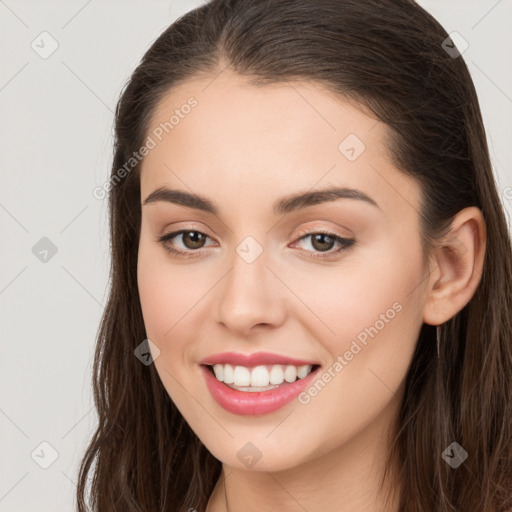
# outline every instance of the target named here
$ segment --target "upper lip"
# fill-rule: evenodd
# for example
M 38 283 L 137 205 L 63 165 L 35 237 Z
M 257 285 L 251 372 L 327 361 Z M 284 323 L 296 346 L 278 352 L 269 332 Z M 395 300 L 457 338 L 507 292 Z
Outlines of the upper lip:
M 266 352 L 259 352 L 250 354 L 246 354 L 233 352 L 223 352 L 225 353 L 214 354 L 199 361 L 199 364 L 204 365 L 227 364 L 250 367 L 269 364 L 277 364 L 298 366 L 309 365 L 316 365 L 319 363 L 289 357 L 283 355 Z

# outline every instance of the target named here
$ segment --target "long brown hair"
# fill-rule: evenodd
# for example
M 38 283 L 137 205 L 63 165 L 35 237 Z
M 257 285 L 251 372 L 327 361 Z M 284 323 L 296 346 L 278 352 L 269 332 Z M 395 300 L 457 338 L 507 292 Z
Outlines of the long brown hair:
M 124 88 L 116 109 L 114 157 L 110 182 L 102 189 L 108 192 L 112 260 L 110 292 L 97 337 L 93 379 L 98 425 L 80 466 L 77 490 L 78 511 L 86 512 L 86 497 L 95 511 L 204 511 L 221 470 L 221 464 L 201 443 L 168 396 L 153 365 L 143 365 L 133 352 L 146 338 L 137 285 L 137 256 L 141 216 L 139 162 L 126 169 L 126 164 L 147 138 L 151 116 L 160 100 L 173 86 L 201 75 L 213 77 L 227 67 L 248 78 L 254 86 L 290 81 L 313 80 L 368 109 L 390 128 L 389 152 L 397 168 L 417 179 L 422 188 L 421 231 L 425 249 L 431 250 L 458 211 L 472 205 L 482 210 L 487 230 L 487 248 L 481 281 L 471 301 L 442 327 L 441 357 L 437 360 L 435 327 L 423 324 L 411 364 L 388 467 L 398 463 L 401 486 L 401 512 L 488 511 L 502 512 L 512 506 L 512 253 L 510 236 L 493 175 L 478 99 L 463 57 L 445 52 L 447 33 L 433 17 L 411 0 L 213 0 L 185 14 L 167 28 L 147 51 Z M 462 446 L 469 456 L 456 470 L 450 467 L 440 455 L 453 440 Z M 86 492 L 90 475 L 90 497 Z

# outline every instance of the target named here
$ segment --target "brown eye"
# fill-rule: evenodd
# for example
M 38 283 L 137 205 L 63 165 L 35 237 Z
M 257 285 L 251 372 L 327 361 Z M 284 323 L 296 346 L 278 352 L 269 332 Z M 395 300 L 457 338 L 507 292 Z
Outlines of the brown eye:
M 316 250 L 321 251 L 327 251 L 331 249 L 337 241 L 332 237 L 327 234 L 322 233 L 319 233 L 311 235 L 312 245 Z
M 191 249 L 197 249 L 202 248 L 205 242 L 206 235 L 200 232 L 196 231 L 181 231 L 182 236 L 182 240 L 186 248 Z
M 301 235 L 297 242 L 302 242 L 309 241 L 310 248 L 307 248 L 304 252 L 309 254 L 310 258 L 322 259 L 334 257 L 344 251 L 348 251 L 353 248 L 355 241 L 354 239 L 350 239 L 326 232 L 311 232 L 304 234 L 304 231 Z M 333 248 L 338 245 L 337 249 Z
M 207 235 L 199 231 L 193 230 L 180 230 L 164 235 L 158 240 L 168 252 L 176 255 L 187 256 L 197 255 L 193 253 L 202 253 L 201 249 L 205 246 L 205 242 L 208 237 Z M 178 248 L 174 247 L 174 244 L 178 244 Z M 176 242 L 172 240 L 176 238 Z M 180 244 L 183 247 L 179 247 Z

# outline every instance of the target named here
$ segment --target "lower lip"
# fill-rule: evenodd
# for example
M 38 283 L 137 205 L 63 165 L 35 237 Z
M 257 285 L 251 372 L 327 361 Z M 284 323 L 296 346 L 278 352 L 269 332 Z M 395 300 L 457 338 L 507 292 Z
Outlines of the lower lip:
M 309 374 L 304 378 L 298 380 L 292 383 L 285 383 L 274 389 L 258 392 L 245 392 L 230 388 L 225 384 L 217 380 L 208 367 L 201 365 L 201 370 L 205 378 L 207 386 L 212 396 L 220 406 L 229 412 L 240 415 L 261 415 L 273 412 L 281 408 L 290 402 L 300 394 L 311 382 L 315 377 L 319 368 Z

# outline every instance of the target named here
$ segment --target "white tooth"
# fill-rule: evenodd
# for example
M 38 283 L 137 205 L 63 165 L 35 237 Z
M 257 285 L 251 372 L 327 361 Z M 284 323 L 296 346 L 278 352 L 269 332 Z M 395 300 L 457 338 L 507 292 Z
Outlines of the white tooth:
M 297 374 L 296 367 L 291 365 L 287 365 L 284 371 L 284 379 L 288 382 L 290 383 L 295 381 L 297 376 Z
M 269 379 L 270 384 L 282 384 L 284 381 L 284 374 L 283 369 L 281 365 L 274 365 L 271 369 Z
M 310 372 L 312 367 L 311 365 L 304 365 L 297 368 L 297 375 L 299 378 L 303 378 L 307 376 Z
M 270 379 L 268 369 L 264 366 L 257 366 L 252 369 L 251 376 L 251 386 L 262 387 L 268 386 Z
M 279 387 L 279 385 L 272 385 L 261 387 L 246 386 L 242 386 L 240 387 L 233 384 L 228 384 L 227 386 L 233 389 L 244 392 L 260 392 L 274 389 Z
M 228 364 L 226 364 L 225 366 L 224 364 L 223 375 L 224 383 L 233 383 L 234 381 L 234 371 L 232 366 Z
M 233 383 L 237 386 L 250 386 L 251 376 L 250 372 L 247 367 L 239 366 L 235 366 L 233 377 L 234 381 Z
M 227 364 L 215 364 L 212 368 L 218 381 L 235 386 L 243 388 L 248 391 L 253 387 L 252 391 L 256 391 L 260 388 L 267 388 L 280 385 L 285 381 L 289 383 L 295 382 L 298 377 L 300 379 L 306 377 L 312 370 L 312 365 L 305 365 L 297 367 L 290 365 L 273 365 L 269 372 L 266 365 L 261 365 L 253 368 L 252 370 L 243 366 L 234 366 Z
M 221 382 L 223 382 L 223 365 L 219 364 L 215 364 L 213 367 L 214 372 L 217 379 L 218 380 Z

